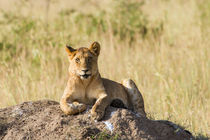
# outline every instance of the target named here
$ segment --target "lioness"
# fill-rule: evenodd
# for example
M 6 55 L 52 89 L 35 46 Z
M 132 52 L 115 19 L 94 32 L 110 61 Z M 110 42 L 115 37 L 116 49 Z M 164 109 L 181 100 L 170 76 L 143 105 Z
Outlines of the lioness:
M 63 95 L 60 101 L 60 107 L 65 114 L 76 114 L 82 112 L 86 109 L 86 105 L 93 105 L 91 112 L 91 115 L 94 120 L 100 120 L 104 115 L 105 110 L 107 106 L 111 104 L 113 100 L 117 99 L 122 101 L 125 107 L 134 111 L 141 114 L 141 115 L 146 116 L 144 109 L 144 102 L 141 94 L 133 81 L 129 79 L 122 82 L 122 84 L 101 77 L 98 68 L 98 57 L 100 53 L 100 45 L 98 42 L 94 42 L 89 48 L 82 47 L 78 49 L 75 49 L 69 46 L 66 46 L 66 50 L 68 54 L 70 64 L 69 69 L 69 77 L 68 82 Z

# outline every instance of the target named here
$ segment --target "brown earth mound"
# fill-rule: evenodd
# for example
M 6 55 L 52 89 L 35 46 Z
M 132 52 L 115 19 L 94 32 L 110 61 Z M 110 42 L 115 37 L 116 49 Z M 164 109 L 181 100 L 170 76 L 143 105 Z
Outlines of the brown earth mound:
M 171 140 L 194 139 L 191 134 L 187 131 L 168 121 L 156 121 L 145 118 L 125 109 L 110 107 L 107 109 L 105 118 L 101 121 L 97 122 L 91 120 L 90 109 L 87 109 L 87 111 L 81 114 L 70 116 L 72 115 L 64 115 L 60 109 L 58 102 L 46 100 L 41 101 L 31 102 L 27 102 L 8 108 L 0 109 L 0 139 L 6 140 L 29 139 L 48 139 L 52 140 L 57 139 L 73 139 L 114 139 L 127 140 L 131 139 L 138 140 L 142 139 L 159 140 Z

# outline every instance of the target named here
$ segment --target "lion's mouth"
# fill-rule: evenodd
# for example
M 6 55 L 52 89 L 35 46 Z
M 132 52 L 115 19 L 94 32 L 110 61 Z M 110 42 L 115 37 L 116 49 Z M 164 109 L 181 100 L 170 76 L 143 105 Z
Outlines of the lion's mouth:
M 86 79 L 92 75 L 90 74 L 83 74 L 85 75 L 81 75 L 79 76 L 83 79 Z

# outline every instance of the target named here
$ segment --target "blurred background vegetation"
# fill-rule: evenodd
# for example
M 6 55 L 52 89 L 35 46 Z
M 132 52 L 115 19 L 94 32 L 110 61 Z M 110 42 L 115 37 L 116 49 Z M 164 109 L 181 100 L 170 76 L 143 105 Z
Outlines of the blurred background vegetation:
M 25 101 L 43 99 L 51 99 L 59 101 L 67 82 L 68 75 L 67 71 L 68 67 L 68 63 L 67 56 L 64 50 L 65 45 L 69 44 L 76 48 L 83 46 L 87 47 L 94 41 L 100 41 L 102 48 L 99 63 L 100 72 L 103 76 L 120 82 L 124 78 L 130 78 L 134 79 L 143 95 L 145 102 L 146 111 L 151 119 L 166 119 L 177 123 L 183 126 L 198 137 L 210 137 L 210 45 L 210 1 L 206 0 L 129 0 L 61 0 L 0 0 L 0 108 L 17 104 Z

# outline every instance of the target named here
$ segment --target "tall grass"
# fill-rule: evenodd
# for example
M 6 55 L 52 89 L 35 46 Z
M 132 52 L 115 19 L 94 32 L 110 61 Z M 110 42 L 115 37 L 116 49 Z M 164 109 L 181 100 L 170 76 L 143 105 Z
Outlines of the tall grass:
M 154 119 L 167 119 L 177 123 L 192 131 L 195 136 L 210 136 L 209 128 L 210 124 L 210 81 L 210 33 L 210 3 L 204 0 L 202 1 L 191 0 L 187 1 L 181 0 L 161 0 L 141 1 L 133 0 L 129 2 L 124 0 L 116 1 L 88 1 L 80 0 L 76 2 L 67 0 L 63 1 L 50 0 L 24 1 L 0 0 L 0 92 L 1 96 L 0 101 L 0 107 L 6 107 L 30 100 L 47 99 L 51 99 L 59 101 L 65 87 L 68 76 L 68 61 L 64 48 L 65 44 L 70 44 L 74 47 L 89 46 L 95 39 L 101 43 L 102 49 L 99 61 L 99 66 L 102 76 L 118 81 L 130 77 L 136 82 L 144 97 L 146 110 L 150 117 Z

